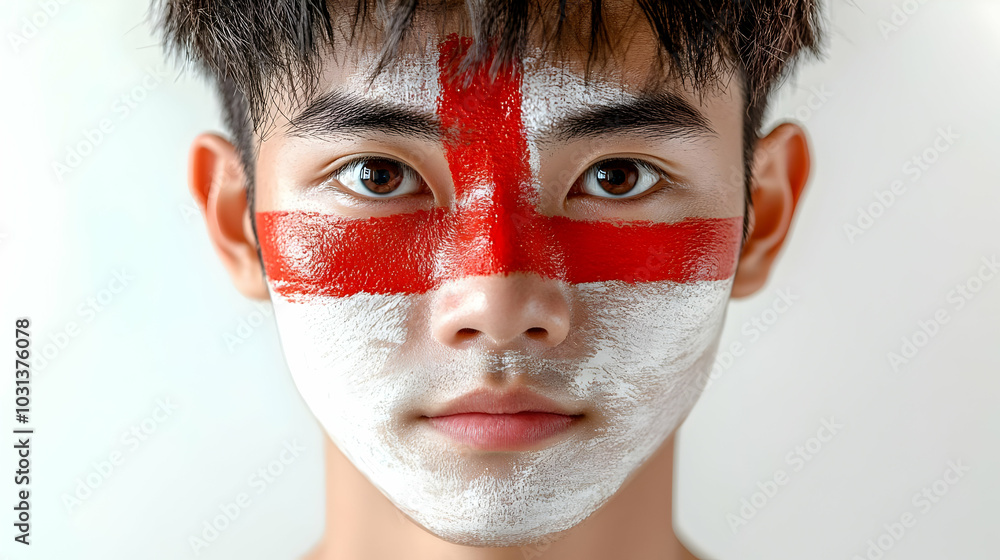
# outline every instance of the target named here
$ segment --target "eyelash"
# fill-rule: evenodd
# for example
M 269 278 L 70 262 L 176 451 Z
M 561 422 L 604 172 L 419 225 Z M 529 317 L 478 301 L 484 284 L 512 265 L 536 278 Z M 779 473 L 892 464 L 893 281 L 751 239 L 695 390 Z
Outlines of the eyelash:
M 420 192 L 428 191 L 426 181 L 413 167 L 395 158 L 378 155 L 368 155 L 357 157 L 344 162 L 331 172 L 327 174 L 319 186 L 323 190 L 328 190 L 354 201 L 360 200 L 366 203 L 382 204 L 408 196 L 412 196 L 417 193 L 395 197 L 383 196 L 361 196 L 345 186 L 340 188 L 333 185 L 338 176 L 350 168 L 356 168 L 372 161 L 386 161 L 396 164 L 414 174 L 421 182 L 422 187 Z
M 642 159 L 631 157 L 608 157 L 593 163 L 587 167 L 571 187 L 567 197 L 585 197 L 606 201 L 612 201 L 616 204 L 637 204 L 649 198 L 665 195 L 671 191 L 680 184 L 673 177 L 658 166 Z M 659 181 L 640 194 L 628 197 L 599 197 L 582 192 L 580 183 L 592 169 L 608 162 L 624 161 L 646 169 L 658 175 Z
M 585 197 L 607 201 L 612 201 L 617 204 L 634 204 L 650 197 L 660 196 L 669 192 L 678 184 L 673 178 L 659 167 L 645 160 L 631 157 L 610 157 L 598 161 L 585 168 L 583 172 L 571 186 L 566 198 Z M 603 164 L 616 161 L 624 161 L 646 169 L 658 175 L 659 181 L 642 193 L 634 196 L 618 197 L 604 197 L 589 195 L 581 190 L 580 183 L 591 170 Z M 339 188 L 332 185 L 336 178 L 348 168 L 360 166 L 372 161 L 389 161 L 407 169 L 416 175 L 423 185 L 421 192 L 428 190 L 426 180 L 410 166 L 400 160 L 385 156 L 361 156 L 347 161 L 325 176 L 319 187 L 325 190 L 330 190 L 354 200 L 362 200 L 366 203 L 382 204 L 407 196 L 412 196 L 417 193 L 395 197 L 362 196 L 347 188 Z

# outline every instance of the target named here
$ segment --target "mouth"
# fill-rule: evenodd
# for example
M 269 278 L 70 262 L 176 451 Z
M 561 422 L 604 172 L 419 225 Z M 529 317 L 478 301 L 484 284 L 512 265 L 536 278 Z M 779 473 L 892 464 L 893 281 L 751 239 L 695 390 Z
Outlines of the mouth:
M 525 389 L 518 389 L 503 393 L 486 390 L 478 390 L 451 401 L 439 410 L 421 417 L 435 429 L 456 442 L 478 450 L 487 451 L 520 451 L 529 450 L 554 441 L 557 436 L 564 434 L 580 423 L 585 414 L 573 411 L 547 398 Z

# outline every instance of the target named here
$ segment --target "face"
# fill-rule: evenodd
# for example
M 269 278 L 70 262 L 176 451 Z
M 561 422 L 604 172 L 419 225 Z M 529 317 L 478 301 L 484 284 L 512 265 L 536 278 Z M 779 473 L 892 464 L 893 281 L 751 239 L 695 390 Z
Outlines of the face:
M 455 62 L 468 40 L 446 35 L 370 82 L 371 59 L 332 62 L 323 78 L 325 96 L 276 118 L 274 131 L 262 140 L 257 173 L 256 225 L 284 353 L 299 391 L 338 448 L 402 511 L 443 540 L 477 546 L 516 546 L 572 527 L 600 508 L 658 448 L 688 413 L 712 363 L 739 254 L 743 221 L 742 102 L 737 85 L 698 95 L 670 83 L 644 88 L 651 46 L 636 42 L 585 83 L 581 61 L 528 58 L 492 79 L 483 68 L 456 79 Z

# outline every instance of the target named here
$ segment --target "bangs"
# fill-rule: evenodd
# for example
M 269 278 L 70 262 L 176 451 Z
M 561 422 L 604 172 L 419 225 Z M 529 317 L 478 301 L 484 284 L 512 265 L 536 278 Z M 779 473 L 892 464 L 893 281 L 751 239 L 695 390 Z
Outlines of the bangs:
M 816 0 L 607 1 L 535 0 L 360 0 L 356 1 L 278 0 L 251 4 L 235 0 L 154 0 L 154 19 L 169 51 L 214 79 L 221 89 L 241 96 L 249 126 L 257 131 L 271 98 L 280 93 L 304 100 L 316 94 L 323 57 L 341 55 L 361 44 L 377 55 L 375 76 L 399 61 L 402 53 L 425 46 L 423 34 L 456 32 L 473 39 L 458 67 L 459 73 L 489 61 L 492 73 L 508 65 L 518 65 L 527 53 L 540 50 L 547 57 L 559 57 L 573 50 L 587 50 L 586 73 L 603 64 L 629 31 L 621 14 L 625 14 L 629 25 L 646 25 L 658 41 L 657 59 L 650 61 L 651 77 L 674 78 L 698 91 L 712 86 L 736 70 L 743 79 L 750 119 L 761 112 L 766 95 L 802 51 L 817 52 L 819 43 L 818 7 Z

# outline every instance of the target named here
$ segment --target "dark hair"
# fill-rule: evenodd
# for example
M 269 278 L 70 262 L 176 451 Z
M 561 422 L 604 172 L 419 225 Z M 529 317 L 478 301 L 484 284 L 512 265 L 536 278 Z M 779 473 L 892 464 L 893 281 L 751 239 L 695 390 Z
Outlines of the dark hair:
M 153 17 L 169 51 L 193 63 L 215 81 L 223 103 L 225 121 L 240 152 L 250 185 L 251 205 L 255 155 L 254 134 L 261 126 L 269 99 L 280 86 L 304 99 L 316 92 L 320 57 L 344 45 L 374 39 L 381 42 L 376 74 L 390 66 L 411 36 L 416 18 L 456 13 L 465 6 L 464 32 L 475 40 L 461 63 L 467 68 L 492 55 L 493 69 L 518 61 L 533 37 L 541 41 L 544 52 L 558 52 L 565 43 L 568 24 L 580 26 L 575 30 L 589 42 L 588 72 L 611 45 L 603 0 L 360 0 L 275 0 L 251 4 L 238 0 L 153 0 Z M 634 0 L 660 43 L 659 55 L 667 72 L 701 92 L 734 71 L 743 79 L 746 108 L 744 123 L 744 176 L 749 190 L 752 156 L 769 94 L 804 50 L 818 55 L 820 41 L 819 0 Z

